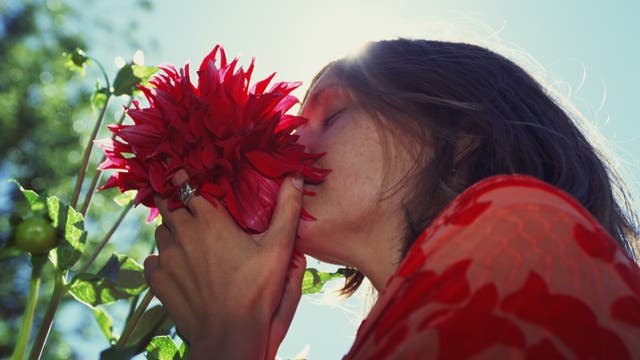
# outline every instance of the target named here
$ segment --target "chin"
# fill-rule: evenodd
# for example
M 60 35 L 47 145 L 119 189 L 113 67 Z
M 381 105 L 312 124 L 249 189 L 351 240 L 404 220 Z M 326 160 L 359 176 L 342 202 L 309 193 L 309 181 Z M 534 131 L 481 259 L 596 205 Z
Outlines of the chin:
M 349 266 L 336 252 L 336 243 L 326 237 L 314 236 L 314 221 L 301 221 L 298 230 L 298 238 L 295 246 L 297 250 L 316 259 L 330 264 L 342 266 Z

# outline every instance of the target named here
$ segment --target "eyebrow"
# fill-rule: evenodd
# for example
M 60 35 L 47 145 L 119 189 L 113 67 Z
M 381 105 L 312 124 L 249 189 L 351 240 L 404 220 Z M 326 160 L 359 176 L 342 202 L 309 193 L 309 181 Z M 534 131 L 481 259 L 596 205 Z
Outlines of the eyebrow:
M 308 99 L 304 100 L 312 105 L 316 105 L 325 97 L 328 92 L 335 90 L 344 90 L 343 86 L 336 82 L 332 82 L 326 85 L 325 85 L 318 90 L 313 92 L 312 96 Z

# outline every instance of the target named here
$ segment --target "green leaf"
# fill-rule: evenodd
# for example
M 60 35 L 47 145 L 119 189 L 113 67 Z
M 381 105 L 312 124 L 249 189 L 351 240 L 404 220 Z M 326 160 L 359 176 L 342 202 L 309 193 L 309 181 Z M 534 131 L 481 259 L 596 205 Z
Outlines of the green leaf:
M 174 342 L 170 337 L 165 335 L 166 336 L 162 336 L 154 337 L 146 348 L 147 353 L 146 358 L 150 360 L 177 360 L 181 359 L 181 355 L 176 344 Z
M 61 270 L 65 270 L 71 268 L 78 260 L 83 252 L 86 241 L 87 233 L 84 229 L 84 219 L 82 215 L 69 205 L 65 204 L 55 196 L 48 196 L 46 200 L 47 209 L 53 226 L 57 229 L 58 233 L 64 235 L 57 239 L 58 243 L 54 249 L 50 252 L 50 259 L 55 266 Z
M 91 106 L 94 111 L 100 111 L 105 105 L 109 95 L 109 90 L 105 87 L 100 87 L 99 82 L 96 82 L 96 85 L 90 99 Z
M 21 250 L 14 246 L 5 246 L 0 248 L 0 261 L 6 260 L 20 255 L 24 253 Z
M 105 350 L 100 353 L 100 360 L 117 360 L 130 359 L 138 353 L 132 348 L 127 348 L 117 349 L 112 347 Z
M 326 284 L 329 280 L 345 276 L 339 272 L 332 273 L 326 272 L 321 272 L 314 268 L 308 268 L 305 272 L 302 283 L 302 294 L 312 294 L 320 292 L 325 284 Z
M 128 299 L 141 293 L 147 286 L 144 276 L 142 267 L 131 259 L 125 256 L 114 254 L 105 265 L 97 274 L 83 273 L 77 274 L 72 281 L 70 292 L 77 300 L 92 307 L 113 302 L 119 299 Z
M 15 183 L 18 187 L 20 191 L 30 205 L 32 211 L 37 211 L 45 209 L 46 205 L 46 198 L 38 194 L 32 190 L 28 190 L 22 187 L 22 186 L 18 181 L 14 179 L 10 179 L 9 182 Z
M 128 205 L 134 200 L 137 193 L 137 191 L 135 190 L 129 190 L 122 193 L 121 193 L 116 196 L 115 196 L 113 200 L 119 205 L 123 207 L 127 206 Z
M 85 64 L 87 64 L 89 60 L 82 49 L 77 48 L 71 53 L 63 53 L 67 60 L 65 66 L 69 69 L 73 71 L 78 71 L 84 77 L 85 71 Z
M 140 84 L 143 85 L 147 85 L 152 76 L 158 71 L 158 67 L 140 65 L 136 64 L 132 64 L 132 69 L 134 76 L 140 79 Z
M 113 86 L 114 90 L 113 94 L 117 96 L 124 95 L 132 95 L 134 89 L 136 85 L 140 83 L 140 79 L 134 75 L 132 68 L 132 64 L 128 63 L 119 70 L 114 81 Z
M 134 295 L 139 294 L 147 285 L 145 280 L 142 266 L 129 257 L 123 255 L 113 254 L 104 266 L 98 271 L 97 275 L 101 276 L 113 282 L 126 291 L 130 292 Z
M 125 346 L 131 346 L 140 349 L 144 349 L 154 336 L 162 335 L 166 335 L 174 325 L 168 315 L 168 313 L 164 307 L 160 305 L 156 305 L 146 310 L 139 322 L 133 331 L 130 338 Z
M 107 340 L 112 344 L 117 340 L 113 334 L 113 322 L 109 315 L 101 308 L 97 307 L 93 309 L 95 317 L 102 332 Z
M 188 354 L 188 350 L 186 341 L 183 341 L 180 346 L 178 350 L 179 354 L 181 358 L 185 359 L 189 358 Z
M 114 81 L 113 88 L 114 89 L 113 94 L 117 96 L 124 95 L 134 96 L 138 92 L 137 85 L 147 85 L 149 80 L 153 74 L 157 71 L 157 67 L 152 67 L 128 63 L 119 70 Z

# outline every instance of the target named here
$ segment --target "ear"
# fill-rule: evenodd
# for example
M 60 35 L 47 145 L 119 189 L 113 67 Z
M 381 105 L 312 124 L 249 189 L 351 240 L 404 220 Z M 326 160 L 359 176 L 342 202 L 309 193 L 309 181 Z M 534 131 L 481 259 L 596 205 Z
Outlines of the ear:
M 472 153 L 477 149 L 479 145 L 479 141 L 478 137 L 471 134 L 461 134 L 458 135 L 455 143 L 453 159 L 453 163 L 454 167 L 461 162 L 462 162 Z
M 452 168 L 451 168 L 447 183 L 455 193 L 461 192 L 469 186 L 471 167 L 470 165 L 472 156 L 477 150 L 481 142 L 479 136 L 466 133 L 458 134 L 454 147 L 454 152 L 452 158 Z

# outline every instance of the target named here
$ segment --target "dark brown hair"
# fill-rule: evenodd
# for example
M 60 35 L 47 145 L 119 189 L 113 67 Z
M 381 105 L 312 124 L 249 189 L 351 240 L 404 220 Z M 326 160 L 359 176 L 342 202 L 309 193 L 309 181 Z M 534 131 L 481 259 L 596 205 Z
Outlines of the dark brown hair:
M 356 56 L 343 58 L 327 65 L 316 77 L 329 70 L 334 73 L 364 106 L 384 124 L 400 130 L 423 146 L 418 155 L 415 169 L 407 179 L 412 185 L 411 196 L 405 200 L 406 229 L 404 255 L 419 235 L 455 196 L 474 183 L 497 174 L 527 174 L 551 184 L 569 193 L 588 209 L 619 244 L 634 258 L 634 251 L 630 243 L 638 237 L 637 218 L 631 208 L 628 193 L 612 165 L 585 137 L 576 124 L 539 83 L 514 62 L 485 48 L 469 44 L 422 40 L 397 39 L 370 43 Z M 348 269 L 346 283 L 341 293 L 351 295 L 362 283 L 363 275 L 355 269 Z M 424 161 L 428 156 L 436 161 Z

